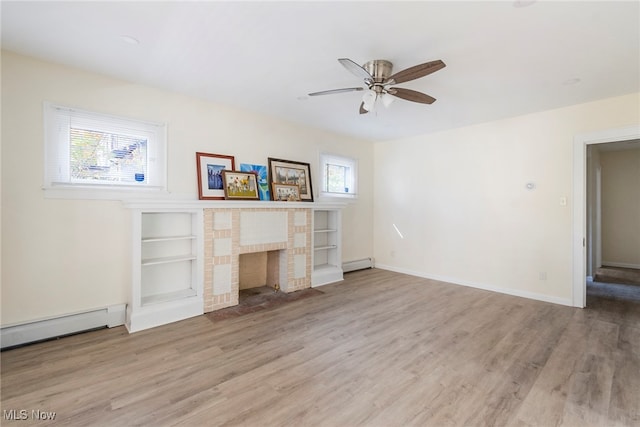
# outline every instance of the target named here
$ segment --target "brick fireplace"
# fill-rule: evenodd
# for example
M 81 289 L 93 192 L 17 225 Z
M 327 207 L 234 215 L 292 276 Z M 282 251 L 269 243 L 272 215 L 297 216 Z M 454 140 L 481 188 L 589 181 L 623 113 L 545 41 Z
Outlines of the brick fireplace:
M 270 265 L 277 275 L 276 279 L 282 291 L 287 293 L 311 287 L 312 262 L 311 255 L 312 210 L 303 208 L 212 208 L 204 210 L 204 283 L 203 296 L 205 313 L 238 304 L 240 281 L 240 254 L 274 251 L 278 253 L 278 257 L 271 257 Z M 277 263 L 277 268 L 273 268 L 273 263 Z

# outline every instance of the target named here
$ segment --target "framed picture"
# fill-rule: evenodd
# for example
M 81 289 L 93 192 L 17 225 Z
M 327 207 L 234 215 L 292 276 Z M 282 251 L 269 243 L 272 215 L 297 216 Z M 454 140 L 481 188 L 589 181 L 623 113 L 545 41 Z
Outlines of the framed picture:
M 196 152 L 196 156 L 198 179 L 199 200 L 225 200 L 225 195 L 222 174 L 223 170 L 235 170 L 235 160 L 233 156 Z
M 225 199 L 240 200 L 259 200 L 259 194 L 256 174 L 252 172 L 230 171 L 222 170 L 222 177 L 224 185 L 224 191 Z
M 300 190 L 298 185 L 290 184 L 279 184 L 273 183 L 273 195 L 275 201 L 300 201 Z
M 251 172 L 255 173 L 257 177 L 260 200 L 271 200 L 268 179 L 268 174 L 267 167 L 264 165 L 247 164 L 241 163 L 240 166 L 240 171 L 247 172 Z
M 298 162 L 294 161 L 272 158 L 268 158 L 269 172 L 269 181 L 273 189 L 273 184 L 282 184 L 297 185 L 299 188 L 300 200 L 313 202 L 313 196 L 311 176 L 309 163 Z M 273 194 L 271 199 L 277 200 Z

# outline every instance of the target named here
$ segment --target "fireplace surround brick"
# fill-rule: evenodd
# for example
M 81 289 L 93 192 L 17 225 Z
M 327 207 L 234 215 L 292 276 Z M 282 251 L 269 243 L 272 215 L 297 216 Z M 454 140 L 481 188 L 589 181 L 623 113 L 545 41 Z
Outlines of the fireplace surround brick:
M 263 208 L 213 208 L 204 210 L 204 312 L 209 312 L 238 304 L 239 286 L 239 254 L 267 251 L 280 251 L 280 287 L 283 292 L 291 292 L 311 287 L 312 262 L 311 254 L 312 210 L 303 208 Z M 241 239 L 252 244 L 241 245 Z

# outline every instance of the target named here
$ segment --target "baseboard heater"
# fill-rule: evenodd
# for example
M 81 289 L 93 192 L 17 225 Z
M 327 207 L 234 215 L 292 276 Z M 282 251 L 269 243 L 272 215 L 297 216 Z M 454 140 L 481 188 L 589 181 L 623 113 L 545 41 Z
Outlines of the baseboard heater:
M 126 304 L 121 304 L 84 312 L 65 315 L 22 324 L 6 326 L 0 329 L 0 343 L 3 350 L 27 344 L 104 327 L 113 327 L 123 325 L 125 322 Z
M 344 273 L 360 270 L 372 268 L 374 267 L 374 262 L 373 258 L 367 258 L 359 260 L 351 261 L 343 263 L 342 267 Z

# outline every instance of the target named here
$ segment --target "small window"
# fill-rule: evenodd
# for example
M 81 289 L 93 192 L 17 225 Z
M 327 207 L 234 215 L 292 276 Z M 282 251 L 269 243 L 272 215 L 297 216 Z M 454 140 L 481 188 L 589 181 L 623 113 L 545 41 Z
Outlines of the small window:
M 322 192 L 324 196 L 352 197 L 356 197 L 357 191 L 357 160 L 335 155 L 325 154 L 321 154 L 320 159 L 322 174 Z
M 91 189 L 95 198 L 95 190 L 116 191 L 144 190 L 161 191 L 166 189 L 166 160 L 165 125 L 146 122 L 68 108 L 45 103 L 45 189 Z

